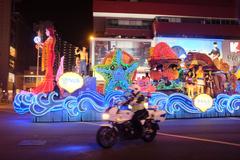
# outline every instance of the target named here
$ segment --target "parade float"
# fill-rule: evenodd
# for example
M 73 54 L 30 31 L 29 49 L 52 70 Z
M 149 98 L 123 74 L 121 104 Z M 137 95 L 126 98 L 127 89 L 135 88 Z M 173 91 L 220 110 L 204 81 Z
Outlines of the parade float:
M 148 106 L 153 106 L 158 110 L 165 110 L 167 113 L 167 118 L 196 118 L 215 117 L 240 116 L 240 95 L 233 92 L 230 95 L 226 90 L 226 75 L 229 68 L 226 64 L 222 63 L 223 69 L 216 65 L 216 63 L 206 55 L 200 53 L 192 52 L 186 53 L 180 46 L 170 47 L 167 43 L 161 42 L 154 46 L 150 51 L 148 57 L 149 72 L 145 76 L 139 77 L 137 71 L 139 64 L 139 60 L 136 60 L 134 56 L 119 48 L 112 51 L 105 55 L 101 62 L 93 66 L 93 71 L 102 77 L 102 83 L 100 84 L 95 76 L 91 77 L 87 76 L 82 77 L 80 74 L 72 72 L 59 72 L 57 83 L 61 91 L 61 97 L 57 98 L 58 93 L 54 92 L 52 86 L 50 91 L 34 92 L 22 92 L 16 95 L 13 105 L 16 112 L 20 114 L 31 113 L 34 122 L 59 122 L 82 121 L 97 121 L 101 120 L 101 115 L 105 110 L 121 100 L 121 98 L 133 83 L 137 83 L 145 95 L 149 97 Z M 186 86 L 187 80 L 186 78 L 189 71 L 194 73 L 195 77 L 191 77 L 192 81 L 195 78 L 196 84 L 200 84 L 201 80 L 201 76 L 208 77 L 209 82 L 205 81 L 210 85 L 212 81 L 214 85 L 207 93 L 207 85 L 202 88 L 204 92 L 197 92 L 198 85 L 192 88 L 192 92 L 193 96 L 188 95 L 187 90 L 190 85 Z M 234 77 L 230 75 L 229 79 L 234 80 Z M 212 88 L 215 93 L 210 93 Z M 48 66 L 52 65 L 49 62 Z
M 175 92 L 180 92 L 183 87 L 181 82 L 178 80 L 181 79 L 182 74 L 180 68 L 180 64 L 181 60 L 177 57 L 176 53 L 165 43 L 163 42 L 159 42 L 153 49 L 151 53 L 150 51 L 149 64 L 151 69 L 150 70 L 150 78 L 154 81 L 155 81 L 156 90 L 168 93 Z

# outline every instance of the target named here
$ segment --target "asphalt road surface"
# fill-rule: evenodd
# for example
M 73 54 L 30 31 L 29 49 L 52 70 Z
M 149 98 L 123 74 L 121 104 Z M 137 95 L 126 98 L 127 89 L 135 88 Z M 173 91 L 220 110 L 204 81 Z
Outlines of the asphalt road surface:
M 101 123 L 85 122 L 61 123 L 32 123 L 30 115 L 18 115 L 10 110 L 0 109 L 0 160 L 75 160 L 146 160 L 150 159 L 169 160 L 210 160 L 240 160 L 240 118 L 203 119 L 166 120 L 165 122 L 160 124 L 160 130 L 154 142 L 150 143 L 145 143 L 141 140 L 122 141 L 110 149 L 103 149 L 96 144 L 96 133 Z

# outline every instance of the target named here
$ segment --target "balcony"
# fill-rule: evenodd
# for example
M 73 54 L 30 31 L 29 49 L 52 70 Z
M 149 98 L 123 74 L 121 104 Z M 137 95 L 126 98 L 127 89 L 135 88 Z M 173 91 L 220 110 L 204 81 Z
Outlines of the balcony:
M 199 37 L 208 37 L 227 38 L 239 38 L 240 36 L 240 25 L 226 25 L 220 24 L 222 25 L 216 24 L 195 24 L 181 23 L 177 23 L 159 22 L 155 21 L 153 24 L 153 30 L 155 35 L 158 36 L 180 36 Z

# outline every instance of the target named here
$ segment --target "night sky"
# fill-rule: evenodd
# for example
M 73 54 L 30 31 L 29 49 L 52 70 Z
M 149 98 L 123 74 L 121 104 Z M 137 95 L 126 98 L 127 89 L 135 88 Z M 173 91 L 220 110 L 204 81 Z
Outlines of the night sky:
M 64 40 L 68 41 L 74 45 L 81 46 L 88 46 L 88 38 L 92 31 L 92 25 L 93 21 L 92 14 L 92 0 L 15 0 L 15 11 L 20 12 L 24 18 L 27 24 L 33 28 L 33 23 L 37 23 L 40 21 L 52 21 L 55 27 L 57 32 L 62 38 Z

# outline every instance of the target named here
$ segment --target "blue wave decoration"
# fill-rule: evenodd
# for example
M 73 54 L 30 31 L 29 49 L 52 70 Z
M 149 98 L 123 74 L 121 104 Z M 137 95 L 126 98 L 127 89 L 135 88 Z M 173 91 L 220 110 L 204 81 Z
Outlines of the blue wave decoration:
M 168 96 L 168 95 L 161 93 L 153 93 L 151 98 L 150 100 L 150 104 L 153 105 L 158 106 L 158 109 L 166 110 L 165 111 L 170 114 L 174 114 L 176 112 L 180 112 L 178 111 L 183 110 L 189 113 L 202 113 L 192 104 L 192 100 L 187 96 L 183 94 L 179 93 L 175 93 Z
M 240 95 L 235 95 L 231 96 L 228 102 L 227 109 L 230 113 L 234 113 L 234 111 L 239 110 L 240 106 Z
M 165 110 L 165 107 L 168 99 L 168 95 L 165 94 L 160 92 L 154 92 L 156 93 L 152 93 L 151 98 L 150 97 L 149 102 L 150 106 L 158 106 L 158 109 L 161 110 Z
M 125 94 L 124 93 L 123 91 L 112 91 L 108 92 L 104 98 L 105 103 L 106 107 L 113 106 L 117 103 L 121 101 L 121 97 Z
M 31 94 L 17 94 L 15 97 L 13 104 L 14 105 L 14 109 L 17 113 L 22 114 L 28 113 L 29 111 L 29 107 L 32 102 L 33 95 Z
M 78 96 L 69 96 L 63 99 L 54 99 L 57 94 L 56 92 L 52 92 L 49 94 L 41 93 L 36 95 L 30 94 L 18 94 L 15 96 L 14 103 L 13 103 L 15 111 L 20 114 L 23 114 L 29 112 L 33 115 L 36 116 L 42 116 L 47 114 L 48 113 L 61 110 L 66 110 L 70 116 L 78 116 L 79 114 L 80 113 L 85 112 L 88 110 L 93 110 L 97 112 L 104 112 L 107 108 L 115 103 L 115 101 L 119 101 L 120 97 L 124 94 L 120 91 L 114 91 L 110 92 L 106 95 L 105 96 L 95 91 L 89 90 L 85 90 L 87 91 L 80 91 Z
M 95 91 L 87 90 L 89 91 L 82 91 L 80 92 L 78 97 L 70 96 L 65 98 L 65 100 L 63 104 L 63 108 L 66 109 L 71 116 L 77 116 L 79 113 L 84 112 L 88 110 L 94 110 L 97 112 L 103 112 L 105 111 L 107 106 L 104 103 L 104 96 Z
M 37 95 L 33 96 L 32 101 L 32 102 L 29 107 L 29 111 L 35 116 L 42 116 L 52 111 L 56 111 L 61 110 L 63 109 L 62 104 L 64 100 L 55 100 L 54 97 L 58 95 L 57 94 L 56 92 L 52 92 L 48 95 L 44 93 L 41 93 Z
M 173 112 L 177 112 L 181 110 L 179 109 L 181 109 L 189 113 L 202 113 L 192 104 L 192 100 L 187 96 L 183 94 L 176 93 L 171 95 L 170 95 L 167 101 L 166 107 L 165 109 L 168 113 L 173 114 L 175 113 Z
M 218 112 L 224 112 L 228 105 L 228 103 L 230 96 L 225 94 L 219 94 L 215 99 L 214 104 L 215 110 Z
M 234 113 L 234 111 L 239 110 L 240 106 L 240 95 L 234 95 L 230 96 L 225 94 L 220 94 L 216 97 L 215 101 L 214 106 L 216 110 L 216 111 L 220 112 L 224 112 L 225 110 L 231 113 Z
M 20 114 L 24 114 L 29 112 L 35 116 L 42 116 L 54 111 L 66 110 L 70 116 L 77 116 L 81 113 L 84 113 L 88 111 L 93 111 L 101 113 L 105 111 L 109 106 L 112 106 L 121 100 L 121 98 L 125 93 L 121 91 L 114 91 L 108 92 L 105 96 L 95 91 L 89 90 L 84 91 L 80 91 L 77 96 L 69 96 L 62 99 L 55 99 L 57 93 L 53 92 L 49 94 L 42 93 L 40 94 L 34 95 L 30 93 L 28 94 L 18 94 L 16 95 L 13 103 L 15 111 Z M 189 97 L 185 95 L 180 93 L 176 93 L 169 95 L 160 92 L 152 93 L 149 103 L 150 106 L 157 106 L 159 110 L 165 110 L 169 114 L 175 114 L 182 111 L 193 114 L 198 113 L 202 113 L 199 109 L 194 106 L 192 101 Z M 230 96 L 225 94 L 219 94 L 214 100 L 214 106 L 205 112 L 209 112 L 213 110 L 220 113 L 226 111 L 230 113 L 240 110 L 240 95 L 234 95 Z

